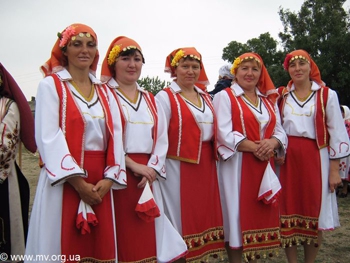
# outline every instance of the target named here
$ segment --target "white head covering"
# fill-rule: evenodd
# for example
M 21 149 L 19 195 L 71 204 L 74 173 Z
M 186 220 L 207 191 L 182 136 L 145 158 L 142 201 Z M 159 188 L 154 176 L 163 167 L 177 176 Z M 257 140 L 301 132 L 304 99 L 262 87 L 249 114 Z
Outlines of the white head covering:
M 219 74 L 221 78 L 226 77 L 228 77 L 230 79 L 234 79 L 234 74 L 233 76 L 230 72 L 231 68 L 231 65 L 229 64 L 225 64 L 227 65 L 223 65 L 219 70 Z
M 350 111 L 349 107 L 345 105 L 340 105 L 343 107 L 344 111 L 344 120 L 350 120 Z

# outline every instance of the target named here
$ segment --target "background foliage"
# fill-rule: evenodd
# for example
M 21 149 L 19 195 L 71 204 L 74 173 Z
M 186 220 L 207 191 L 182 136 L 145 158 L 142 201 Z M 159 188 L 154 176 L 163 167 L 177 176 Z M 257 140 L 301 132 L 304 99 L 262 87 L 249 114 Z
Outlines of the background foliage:
M 349 22 L 349 11 L 345 11 L 343 7 L 345 0 L 306 0 L 301 7 L 300 12 L 291 12 L 280 7 L 279 14 L 284 30 L 279 33 L 280 41 L 273 39 L 268 32 L 249 40 L 245 44 L 234 41 L 230 42 L 223 50 L 222 58 L 228 62 L 232 63 L 236 57 L 245 52 L 256 52 L 262 57 L 272 79 L 277 87 L 286 85 L 289 79 L 288 75 L 283 69 L 282 65 L 286 54 L 295 49 L 303 49 L 310 53 L 310 54 L 320 69 L 322 78 L 326 85 L 337 91 L 341 104 L 350 105 L 350 94 L 348 91 L 350 83 L 350 52 L 349 45 L 350 41 Z

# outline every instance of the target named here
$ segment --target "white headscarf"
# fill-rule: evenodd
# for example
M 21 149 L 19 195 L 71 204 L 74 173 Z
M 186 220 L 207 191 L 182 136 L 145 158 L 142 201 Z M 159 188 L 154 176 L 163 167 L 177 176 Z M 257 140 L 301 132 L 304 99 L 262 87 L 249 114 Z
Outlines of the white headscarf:
M 344 111 L 344 120 L 350 120 L 350 111 L 349 107 L 345 105 L 340 105 L 343 107 Z
M 233 76 L 230 72 L 231 68 L 231 65 L 227 64 L 225 65 L 223 65 L 219 70 L 219 75 L 221 78 L 226 77 L 228 77 L 230 79 L 234 79 L 234 74 Z

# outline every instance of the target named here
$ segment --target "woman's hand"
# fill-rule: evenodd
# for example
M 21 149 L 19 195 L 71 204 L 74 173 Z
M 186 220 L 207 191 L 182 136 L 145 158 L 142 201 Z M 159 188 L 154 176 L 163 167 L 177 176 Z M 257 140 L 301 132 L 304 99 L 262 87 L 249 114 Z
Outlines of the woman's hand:
M 102 198 L 99 196 L 98 192 L 92 191 L 95 186 L 95 185 L 88 183 L 82 178 L 80 176 L 76 176 L 68 179 L 67 180 L 74 188 L 78 193 L 81 199 L 86 203 L 92 206 L 98 204 L 102 202 Z
M 278 165 L 283 165 L 285 161 L 285 156 L 281 157 L 275 157 L 275 163 Z
M 94 186 L 92 190 L 95 192 L 97 192 L 101 198 L 102 199 L 105 195 L 109 191 L 113 184 L 113 181 L 112 181 L 108 179 L 102 179 Z
M 148 180 L 150 184 L 154 181 L 156 180 L 157 173 L 156 172 L 153 168 L 151 168 L 146 165 L 137 163 L 138 162 L 133 161 L 130 157 L 126 156 L 126 166 L 133 172 L 135 176 L 139 177 L 143 177 L 138 185 L 139 188 L 143 188 L 145 185 L 147 180 Z
M 332 194 L 341 183 L 341 178 L 339 172 L 339 164 L 340 160 L 338 159 L 336 160 L 330 160 L 330 164 L 329 181 L 329 187 Z
M 272 139 L 264 139 L 260 141 L 256 141 L 254 142 L 258 144 L 258 146 L 256 150 L 256 156 L 259 156 L 265 158 L 263 159 L 270 158 L 274 155 L 274 151 L 279 145 L 278 141 L 274 138 L 270 138 Z

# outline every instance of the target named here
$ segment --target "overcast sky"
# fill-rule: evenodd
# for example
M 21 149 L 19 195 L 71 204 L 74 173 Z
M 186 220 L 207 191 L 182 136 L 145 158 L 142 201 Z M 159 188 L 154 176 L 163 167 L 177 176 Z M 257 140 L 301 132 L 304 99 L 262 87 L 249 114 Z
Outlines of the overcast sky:
M 141 45 L 146 62 L 142 71 L 141 77 L 158 77 L 162 80 L 170 81 L 170 75 L 164 72 L 165 57 L 173 50 L 180 47 L 193 46 L 202 54 L 205 68 L 211 84 L 208 89 L 212 89 L 217 80 L 219 67 L 225 63 L 221 58 L 223 49 L 232 41 L 243 43 L 264 33 L 269 32 L 274 39 L 279 40 L 278 32 L 282 31 L 283 27 L 278 14 L 279 7 L 298 12 L 304 0 L 207 0 L 62 0 L 58 1 L 46 0 L 0 0 L 0 31 L 1 35 L 0 54 L 0 61 L 16 80 L 22 89 L 28 100 L 36 94 L 37 86 L 42 77 L 39 67 L 49 58 L 53 45 L 57 38 L 57 33 L 72 23 L 85 23 L 94 29 L 98 36 L 100 56 L 99 64 L 101 64 L 110 43 L 117 36 L 124 35 L 134 39 Z M 346 10 L 350 7 L 349 0 L 343 5 Z M 101 76 L 98 67 L 97 76 Z

